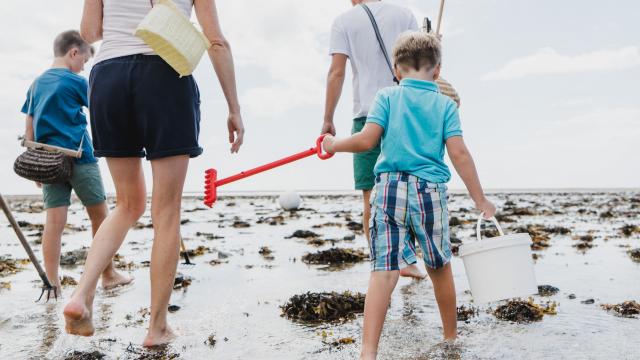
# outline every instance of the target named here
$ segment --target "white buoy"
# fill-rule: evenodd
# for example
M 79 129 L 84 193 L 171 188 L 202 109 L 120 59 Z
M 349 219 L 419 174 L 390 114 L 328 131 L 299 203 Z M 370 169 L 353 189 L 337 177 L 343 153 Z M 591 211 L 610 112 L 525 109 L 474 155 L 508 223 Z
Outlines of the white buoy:
M 300 207 L 302 200 L 300 196 L 296 192 L 290 191 L 284 193 L 280 195 L 278 201 L 280 206 L 285 210 L 289 211 L 298 209 Z

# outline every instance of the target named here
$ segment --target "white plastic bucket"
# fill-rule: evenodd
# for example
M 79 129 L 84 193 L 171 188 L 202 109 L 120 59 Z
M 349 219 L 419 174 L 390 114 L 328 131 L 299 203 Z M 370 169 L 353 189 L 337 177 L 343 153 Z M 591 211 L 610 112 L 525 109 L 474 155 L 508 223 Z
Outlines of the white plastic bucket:
M 483 215 L 480 215 L 477 225 L 476 234 L 478 241 L 461 245 L 459 249 L 459 256 L 463 259 L 464 265 L 474 302 L 483 303 L 531 295 L 538 292 L 530 246 L 532 242 L 529 233 L 520 233 L 505 235 L 495 217 L 490 218 L 498 229 L 500 236 L 489 238 L 482 240 L 480 229 Z

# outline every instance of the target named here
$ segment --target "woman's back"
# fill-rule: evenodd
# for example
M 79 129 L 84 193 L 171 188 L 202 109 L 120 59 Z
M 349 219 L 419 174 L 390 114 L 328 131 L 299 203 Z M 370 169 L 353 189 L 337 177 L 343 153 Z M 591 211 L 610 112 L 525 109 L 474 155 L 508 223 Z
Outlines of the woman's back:
M 139 54 L 154 54 L 153 50 L 149 47 L 139 38 L 133 34 L 138 25 L 152 8 L 150 0 L 103 0 L 103 41 L 94 63 L 113 58 L 130 55 Z M 193 4 L 193 0 L 173 0 L 179 9 L 190 19 Z

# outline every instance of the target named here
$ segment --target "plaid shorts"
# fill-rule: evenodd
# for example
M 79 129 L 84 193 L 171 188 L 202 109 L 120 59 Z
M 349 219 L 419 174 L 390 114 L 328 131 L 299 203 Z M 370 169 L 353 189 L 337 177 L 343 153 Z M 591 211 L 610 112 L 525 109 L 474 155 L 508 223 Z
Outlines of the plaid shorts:
M 447 189 L 445 184 L 435 184 L 406 173 L 382 173 L 377 176 L 371 203 L 370 233 L 371 237 L 370 249 L 371 253 L 372 271 L 387 271 L 398 270 L 405 267 L 415 261 L 416 240 L 420 246 L 424 257 L 425 265 L 434 269 L 441 268 L 450 261 L 452 255 L 449 234 L 449 224 L 447 206 Z

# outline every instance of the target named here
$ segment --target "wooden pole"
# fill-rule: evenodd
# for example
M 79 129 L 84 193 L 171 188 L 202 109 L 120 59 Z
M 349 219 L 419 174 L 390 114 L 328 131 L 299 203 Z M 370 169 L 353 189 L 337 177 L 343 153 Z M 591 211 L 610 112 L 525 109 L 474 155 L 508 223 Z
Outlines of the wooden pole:
M 440 35 L 442 19 L 444 8 L 445 0 L 441 0 L 440 5 L 439 13 L 437 22 L 436 31 L 436 35 Z

